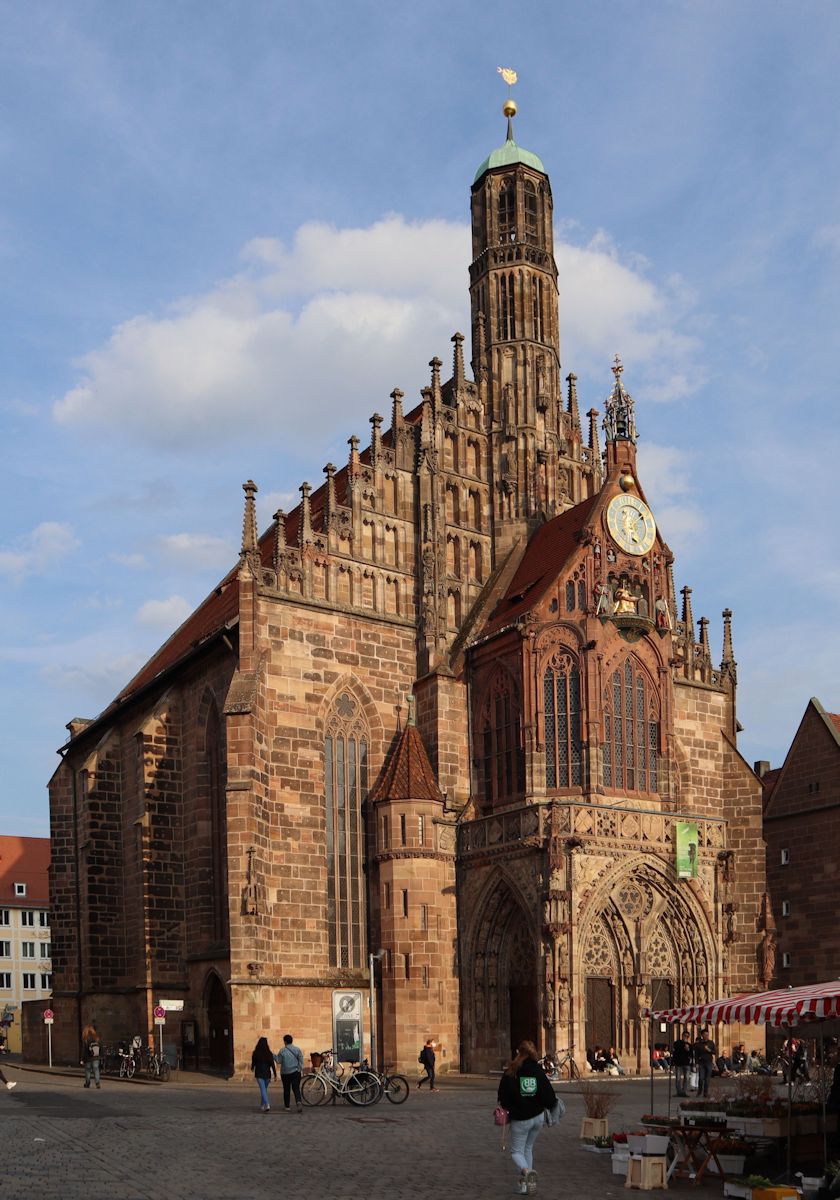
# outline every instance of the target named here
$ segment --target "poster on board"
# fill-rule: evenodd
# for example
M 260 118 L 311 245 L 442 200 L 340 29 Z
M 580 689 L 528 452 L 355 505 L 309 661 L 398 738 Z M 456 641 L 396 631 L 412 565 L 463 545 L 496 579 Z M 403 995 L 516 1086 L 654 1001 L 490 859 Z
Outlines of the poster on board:
M 333 1041 L 338 1062 L 352 1062 L 361 1060 L 364 1027 L 363 1022 L 362 993 L 359 991 L 335 990 L 332 994 Z

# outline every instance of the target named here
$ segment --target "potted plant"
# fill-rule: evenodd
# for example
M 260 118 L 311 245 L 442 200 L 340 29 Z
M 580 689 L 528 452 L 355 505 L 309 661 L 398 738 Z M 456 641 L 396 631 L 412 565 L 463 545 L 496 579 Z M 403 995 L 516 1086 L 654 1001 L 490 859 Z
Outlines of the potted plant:
M 583 1083 L 580 1087 L 586 1114 L 582 1120 L 580 1135 L 582 1139 L 608 1136 L 608 1115 L 616 1103 L 617 1093 L 599 1085 L 587 1083 Z
M 641 1117 L 641 1123 L 645 1125 L 661 1128 L 669 1128 L 677 1126 L 680 1120 L 676 1117 L 665 1116 L 653 1114 L 646 1114 Z
M 754 1145 L 741 1138 L 735 1137 L 727 1137 L 717 1143 L 715 1152 L 723 1175 L 740 1176 L 744 1170 L 746 1157 L 754 1152 Z M 708 1169 L 710 1173 L 717 1174 L 717 1168 L 714 1160 L 711 1160 Z

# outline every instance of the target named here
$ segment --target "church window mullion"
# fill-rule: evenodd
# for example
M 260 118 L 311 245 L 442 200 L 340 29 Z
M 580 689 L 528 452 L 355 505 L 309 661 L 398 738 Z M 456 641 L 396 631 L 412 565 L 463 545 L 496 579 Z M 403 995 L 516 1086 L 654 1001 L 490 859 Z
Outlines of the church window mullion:
M 557 787 L 557 771 L 556 754 L 557 732 L 555 713 L 555 672 L 549 667 L 544 673 L 545 736 L 546 770 L 546 787 L 551 788 Z

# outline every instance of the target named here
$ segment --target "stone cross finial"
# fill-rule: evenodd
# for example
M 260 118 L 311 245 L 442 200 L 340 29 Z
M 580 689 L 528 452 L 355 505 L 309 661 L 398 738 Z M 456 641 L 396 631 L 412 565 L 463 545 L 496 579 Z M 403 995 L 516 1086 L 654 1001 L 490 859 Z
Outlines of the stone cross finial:
M 461 332 L 456 332 L 451 339 L 454 347 L 453 358 L 453 377 L 456 389 L 464 385 L 465 379 L 463 348 L 464 336 Z
M 312 542 L 311 515 L 310 497 L 311 489 L 309 482 L 304 482 L 299 488 L 301 495 L 301 514 L 299 544 L 302 546 L 305 542 Z
M 732 611 L 728 608 L 722 612 L 723 622 L 723 656 L 721 666 L 726 667 L 734 664 L 734 657 L 732 637 Z
M 415 698 L 412 692 L 407 695 L 407 707 L 408 711 L 406 724 L 409 726 L 415 726 L 416 722 L 415 717 Z
M 381 427 L 383 419 L 380 414 L 375 413 L 369 418 L 372 429 L 371 438 L 371 463 L 374 468 L 378 466 L 381 458 L 382 446 Z
M 568 412 L 571 418 L 573 428 L 580 432 L 580 420 L 578 406 L 578 400 L 576 387 L 577 377 L 574 373 L 570 373 L 567 377 L 568 389 Z
M 326 494 L 324 510 L 324 527 L 326 528 L 330 519 L 335 515 L 336 509 L 336 504 L 335 483 L 334 478 L 336 467 L 331 463 L 327 463 L 323 468 L 326 478 Z
M 435 355 L 428 364 L 431 369 L 431 387 L 436 400 L 439 396 L 440 392 L 440 373 L 442 365 L 442 361 Z
M 283 554 L 286 548 L 286 530 L 285 526 L 286 514 L 281 508 L 274 513 L 275 531 L 274 566 L 275 570 L 279 570 L 279 565 Z

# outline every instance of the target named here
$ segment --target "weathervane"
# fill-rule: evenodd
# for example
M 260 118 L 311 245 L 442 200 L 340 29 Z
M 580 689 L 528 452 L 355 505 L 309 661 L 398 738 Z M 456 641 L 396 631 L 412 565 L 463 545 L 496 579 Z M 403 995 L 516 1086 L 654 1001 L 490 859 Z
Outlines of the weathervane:
M 516 71 L 510 68 L 504 67 L 498 67 L 497 70 L 500 75 L 509 88 L 509 93 L 508 97 L 503 106 L 503 114 L 508 118 L 508 129 L 507 134 L 508 140 L 513 141 L 512 125 L 512 117 L 517 113 L 517 106 L 510 91 L 513 85 L 517 83 L 518 79 L 518 75 Z

